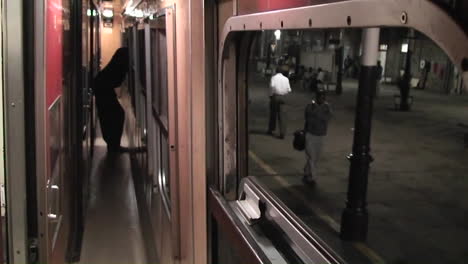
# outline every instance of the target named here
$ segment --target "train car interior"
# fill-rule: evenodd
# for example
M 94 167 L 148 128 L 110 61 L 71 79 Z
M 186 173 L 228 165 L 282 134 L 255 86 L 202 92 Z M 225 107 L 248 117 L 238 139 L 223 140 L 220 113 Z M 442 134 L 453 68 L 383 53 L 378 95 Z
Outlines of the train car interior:
M 115 264 L 232 264 L 236 263 L 265 264 L 299 263 L 310 264 L 357 264 L 466 263 L 468 259 L 468 117 L 468 3 L 463 0 L 40 0 L 0 0 L 0 110 L 0 148 L 4 153 L 0 158 L 0 264 L 50 263 Z

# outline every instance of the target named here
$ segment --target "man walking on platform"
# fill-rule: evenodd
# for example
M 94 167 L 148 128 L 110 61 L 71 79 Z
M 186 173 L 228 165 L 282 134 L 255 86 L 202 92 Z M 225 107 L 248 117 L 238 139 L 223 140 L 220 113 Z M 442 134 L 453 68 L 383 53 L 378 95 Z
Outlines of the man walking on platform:
M 327 133 L 328 123 L 332 115 L 331 109 L 326 99 L 325 91 L 319 89 L 316 93 L 316 100 L 314 100 L 306 106 L 305 113 L 305 122 L 306 146 L 305 150 L 306 158 L 306 164 L 304 168 L 304 176 L 303 181 L 305 183 L 314 185 L 315 183 L 314 179 L 317 174 L 317 162 L 322 151 L 323 141 Z
M 292 91 L 290 86 L 289 79 L 285 76 L 287 73 L 282 67 L 278 67 L 276 71 L 278 73 L 271 78 L 270 85 L 270 110 L 269 127 L 267 133 L 271 135 L 276 128 L 276 122 L 278 119 L 279 125 L 280 135 L 280 139 L 284 139 L 286 132 L 286 114 L 284 110 L 284 106 L 285 102 L 284 97 Z

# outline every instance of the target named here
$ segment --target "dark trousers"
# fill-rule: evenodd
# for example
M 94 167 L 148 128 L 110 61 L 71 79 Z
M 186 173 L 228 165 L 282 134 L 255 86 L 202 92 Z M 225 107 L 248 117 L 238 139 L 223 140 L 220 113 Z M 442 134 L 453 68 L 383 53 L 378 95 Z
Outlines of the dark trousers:
M 286 132 L 286 115 L 284 110 L 284 106 L 285 102 L 283 98 L 285 96 L 277 95 L 274 95 L 270 96 L 270 110 L 269 127 L 268 131 L 273 132 L 276 128 L 276 122 L 278 121 L 279 124 L 280 136 L 285 136 Z
M 109 149 L 115 149 L 120 147 L 121 135 L 122 137 L 125 116 L 125 112 L 114 94 L 110 94 L 108 95 L 104 95 L 96 96 L 96 102 L 99 119 L 100 122 L 102 135 L 105 142 L 106 142 Z

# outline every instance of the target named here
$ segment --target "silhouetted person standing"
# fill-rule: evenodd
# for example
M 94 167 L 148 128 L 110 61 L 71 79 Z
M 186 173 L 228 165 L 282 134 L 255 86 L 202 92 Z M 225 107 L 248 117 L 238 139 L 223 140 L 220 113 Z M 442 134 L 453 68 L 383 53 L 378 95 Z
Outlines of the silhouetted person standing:
M 96 100 L 97 109 L 103 137 L 108 147 L 108 151 L 117 151 L 121 150 L 120 143 L 121 137 L 123 132 L 123 128 L 125 116 L 125 112 L 117 99 L 117 96 L 114 89 L 120 86 L 123 82 L 128 71 L 129 63 L 129 55 L 128 48 L 119 48 L 115 53 L 106 67 L 98 73 L 93 83 L 93 88 Z
M 379 60 L 375 69 L 376 71 L 375 76 L 376 74 L 376 84 L 375 97 L 379 97 L 380 96 L 381 86 L 381 81 L 383 72 L 383 68 L 381 64 L 381 61 Z

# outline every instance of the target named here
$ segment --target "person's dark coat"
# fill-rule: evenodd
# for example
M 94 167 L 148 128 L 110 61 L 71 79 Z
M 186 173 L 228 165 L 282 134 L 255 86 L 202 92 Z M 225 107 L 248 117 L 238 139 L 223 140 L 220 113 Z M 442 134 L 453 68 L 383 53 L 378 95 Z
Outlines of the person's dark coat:
M 93 81 L 93 86 L 92 86 L 96 100 L 97 109 L 101 127 L 101 131 L 104 139 L 108 146 L 109 150 L 118 150 L 120 147 L 120 142 L 123 131 L 123 128 L 125 113 L 118 100 L 114 89 L 120 86 L 125 79 L 129 67 L 128 56 L 128 48 L 121 48 L 116 51 L 109 63 L 103 70 L 99 72 Z

